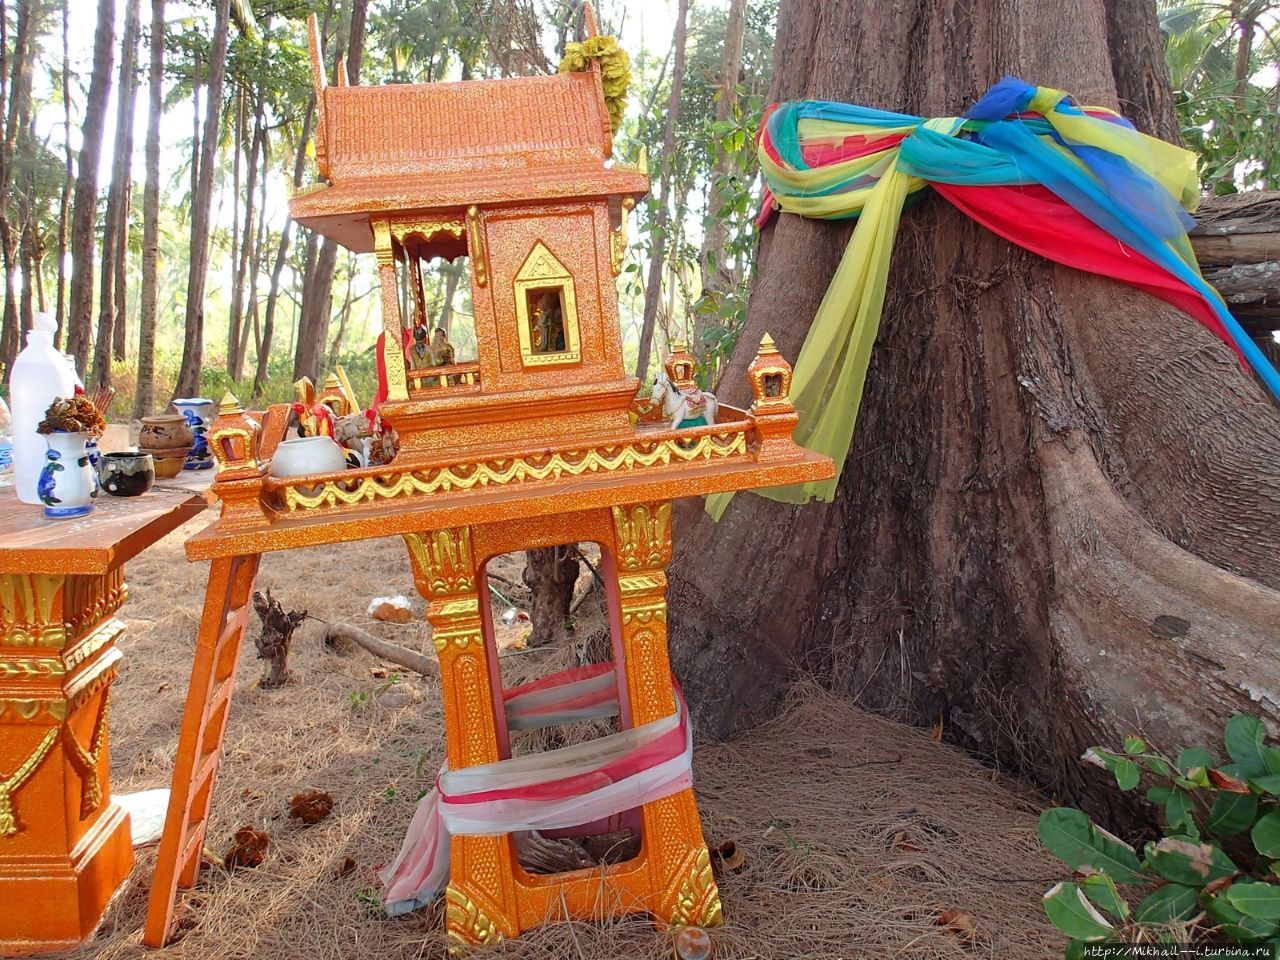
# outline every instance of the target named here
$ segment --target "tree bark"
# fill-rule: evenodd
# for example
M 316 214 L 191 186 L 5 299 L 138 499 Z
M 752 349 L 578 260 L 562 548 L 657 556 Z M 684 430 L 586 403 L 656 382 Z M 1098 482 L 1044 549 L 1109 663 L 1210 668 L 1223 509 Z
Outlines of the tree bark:
M 834 502 L 798 508 L 740 494 L 718 526 L 688 501 L 677 512 L 670 584 L 673 656 L 702 735 L 725 734 L 766 714 L 798 665 L 869 707 L 922 724 L 943 719 L 953 741 L 1030 775 L 1059 795 L 1104 813 L 1116 794 L 1077 762 L 1082 750 L 1143 727 L 1163 747 L 1217 743 L 1224 718 L 1241 710 L 1280 720 L 1280 663 L 1273 651 L 1280 614 L 1280 483 L 1273 456 L 1280 443 L 1280 414 L 1222 343 L 1195 321 L 1129 287 L 1047 263 L 985 231 L 934 195 L 904 211 L 856 435 Z M 1043 30 L 1061 8 L 1047 0 L 925 0 L 909 5 L 784 0 L 780 13 L 771 99 L 824 98 L 931 116 L 954 116 L 1008 72 L 1064 89 L 1084 103 L 1117 104 L 1102 0 L 1082 0 L 1067 29 Z M 744 371 L 766 329 L 793 361 L 850 234 L 851 226 L 783 214 L 763 232 L 746 326 L 721 384 L 721 399 L 737 405 L 749 399 Z
M 245 180 L 247 186 L 244 218 L 241 244 L 234 273 L 231 312 L 228 336 L 227 372 L 233 381 L 239 380 L 244 362 L 241 344 L 241 326 L 244 316 L 244 288 L 251 262 L 256 255 L 254 226 L 255 208 L 254 194 L 258 179 L 258 167 L 264 133 L 264 121 L 265 82 L 260 82 L 254 101 L 254 117 L 252 135 L 248 151 L 247 170 Z
M 1181 143 L 1180 133 L 1174 109 L 1174 97 L 1164 50 L 1164 43 L 1155 6 L 1150 0 L 1104 0 L 1109 57 L 1119 108 L 1142 132 L 1173 143 Z
M 569 639 L 572 631 L 569 619 L 574 590 L 580 571 L 579 551 L 577 544 L 544 548 L 538 548 L 526 551 L 526 565 L 521 578 L 531 593 L 530 616 L 532 629 L 529 641 L 530 646 L 557 643 Z
M 670 201 L 672 179 L 669 164 L 674 161 L 676 127 L 685 70 L 687 25 L 690 0 L 679 0 L 673 47 L 674 61 L 664 137 L 663 155 L 664 163 L 654 217 L 652 246 L 649 271 L 647 279 L 636 374 L 642 383 L 646 382 L 655 324 L 661 298 L 666 249 L 666 235 L 669 219 L 667 207 Z
M 190 264 L 184 325 L 184 345 L 179 374 L 174 397 L 193 396 L 199 392 L 199 375 L 203 357 L 203 334 L 204 302 L 211 228 L 210 217 L 228 34 L 229 0 L 217 0 L 212 45 L 206 85 L 206 109 L 201 142 L 198 187 L 192 203 L 191 224 Z
M 124 316 L 117 316 L 117 297 L 115 285 L 120 276 L 117 260 L 126 257 L 127 215 L 131 187 L 130 166 L 133 140 L 132 131 L 135 97 L 134 70 L 140 19 L 140 0 L 126 0 L 125 16 L 117 90 L 117 108 L 111 179 L 104 222 L 99 299 L 99 314 L 94 353 L 92 387 L 103 388 L 110 386 L 113 339 L 116 322 L 124 324 Z
M 155 402 L 154 364 L 158 298 L 158 247 L 160 168 L 160 123 L 163 111 L 163 92 L 165 29 L 165 0 L 151 0 L 151 13 L 148 122 L 145 149 L 145 181 L 143 201 L 143 230 L 141 258 L 142 280 L 140 292 L 140 305 L 137 380 L 132 417 L 137 419 L 150 414 Z
M 67 350 L 73 357 L 82 380 L 87 374 L 87 364 L 92 335 L 92 307 L 94 279 L 94 229 L 97 217 L 97 166 L 102 144 L 106 107 L 110 92 L 113 57 L 115 0 L 99 0 L 92 72 L 81 129 L 82 141 L 78 160 L 70 236 L 72 271 L 67 324 Z

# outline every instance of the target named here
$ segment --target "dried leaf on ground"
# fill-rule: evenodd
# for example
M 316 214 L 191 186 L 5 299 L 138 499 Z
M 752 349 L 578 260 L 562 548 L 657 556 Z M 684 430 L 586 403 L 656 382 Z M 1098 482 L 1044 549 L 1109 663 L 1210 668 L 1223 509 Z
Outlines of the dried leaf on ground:
M 236 831 L 233 845 L 223 857 L 223 866 L 230 871 L 242 867 L 256 867 L 263 862 L 270 840 L 269 836 L 264 832 L 245 826 Z
M 327 818 L 333 810 L 334 801 L 330 794 L 324 791 L 313 790 L 295 794 L 290 800 L 289 814 L 291 818 L 302 820 L 306 825 L 313 825 Z

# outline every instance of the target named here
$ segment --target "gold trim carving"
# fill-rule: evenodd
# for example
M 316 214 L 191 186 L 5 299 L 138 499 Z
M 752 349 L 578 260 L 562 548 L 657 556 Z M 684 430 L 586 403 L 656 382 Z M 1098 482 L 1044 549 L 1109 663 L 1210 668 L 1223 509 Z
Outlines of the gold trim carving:
M 722 905 L 711 867 L 708 851 L 704 846 L 699 850 L 692 868 L 676 896 L 672 917 L 673 924 L 681 926 L 715 926 L 723 922 Z
M 635 445 L 583 451 L 556 452 L 539 464 L 520 456 L 485 462 L 452 465 L 428 470 L 410 471 L 390 479 L 384 474 L 377 477 L 367 477 L 355 484 L 350 480 L 330 481 L 318 486 L 304 478 L 282 488 L 285 509 L 291 512 L 417 495 L 430 495 L 482 486 L 535 481 L 598 472 L 612 472 L 747 454 L 746 432 L 738 432 L 726 441 L 726 435 L 706 434 L 694 440 L 667 439 L 657 442 L 650 451 L 644 452 Z M 309 494 L 301 492 L 303 487 L 317 491 Z
M 450 956 L 464 956 L 468 948 L 477 945 L 492 946 L 503 939 L 501 932 L 478 905 L 465 894 L 450 885 L 446 890 L 446 925 Z
M 461 240 L 464 232 L 464 223 L 456 220 L 426 219 L 409 219 L 390 221 L 390 234 L 403 247 L 406 240 L 413 236 L 419 236 L 425 241 L 429 241 L 436 233 L 448 233 Z
M 23 828 L 18 824 L 13 805 L 15 795 L 38 768 L 50 751 L 58 736 L 59 728 L 49 730 L 36 748 L 10 777 L 0 779 L 0 837 L 11 837 L 19 833 Z
M 433 607 L 432 613 L 441 617 L 451 617 L 474 616 L 479 614 L 479 602 L 477 597 L 473 596 L 468 598 L 447 601 Z
M 67 673 L 68 665 L 58 658 L 36 658 L 32 659 L 0 660 L 0 679 L 8 679 L 19 676 L 30 677 L 58 677 L 63 676 Z
M 664 567 L 670 559 L 672 550 L 672 537 L 670 524 L 671 510 L 670 501 L 657 504 L 638 504 L 626 506 L 614 506 L 612 510 L 617 541 L 618 560 L 622 569 L 629 571 Z
M 33 574 L 0 574 L 0 635 L 5 646 L 34 646 L 60 648 L 67 639 L 66 625 L 54 616 L 57 597 L 67 579 L 61 575 Z
M 481 288 L 487 286 L 488 280 L 488 268 L 487 253 L 484 243 L 483 235 L 479 222 L 479 213 L 477 205 L 471 205 L 467 211 L 467 220 L 469 255 L 471 259 L 475 281 Z
M 109 687 L 104 691 L 95 722 L 90 749 L 82 747 L 70 725 L 65 726 L 67 738 L 70 742 L 73 759 L 82 772 L 81 820 L 86 818 L 99 808 L 102 802 L 102 794 L 99 776 L 98 766 L 107 742 L 109 697 L 111 692 Z
M 619 226 L 610 233 L 610 259 L 612 276 L 616 277 L 620 275 L 627 250 L 627 235 L 626 226 L 628 213 L 635 207 L 635 200 L 631 197 L 626 197 L 622 200 L 620 215 Z
M 470 527 L 435 530 L 428 533 L 407 533 L 404 538 L 421 579 L 432 596 L 446 596 L 466 593 L 474 591 L 474 562 L 472 556 Z
M 390 222 L 385 219 L 375 219 L 371 221 L 371 226 L 374 236 L 375 256 L 379 267 L 396 265 Z
M 655 618 L 665 623 L 667 616 L 667 605 L 665 601 L 659 601 L 654 603 L 638 604 L 633 606 L 623 605 L 621 618 L 623 623 L 629 623 L 633 621 L 644 624 L 651 622 Z
M 642 574 L 619 577 L 619 589 L 622 594 L 637 593 L 664 588 L 664 581 L 650 575 Z

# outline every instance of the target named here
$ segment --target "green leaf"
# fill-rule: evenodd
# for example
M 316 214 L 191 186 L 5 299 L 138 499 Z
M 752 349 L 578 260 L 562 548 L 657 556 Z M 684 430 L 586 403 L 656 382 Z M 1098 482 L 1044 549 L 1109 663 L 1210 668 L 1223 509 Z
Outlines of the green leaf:
M 1146 796 L 1149 802 L 1158 805 L 1165 805 L 1173 794 L 1175 789 L 1166 785 L 1157 785 L 1148 789 Z
M 1199 832 L 1194 816 L 1195 805 L 1190 795 L 1185 791 L 1175 788 L 1166 804 L 1165 814 L 1169 829 L 1175 833 L 1184 833 L 1198 838 Z
M 1198 891 L 1195 887 L 1174 883 L 1168 883 L 1156 889 L 1139 904 L 1135 912 L 1135 920 L 1139 923 L 1158 925 L 1169 924 L 1188 919 L 1198 910 Z
M 1114 776 L 1120 790 L 1127 791 L 1136 787 L 1140 779 L 1140 768 L 1131 760 L 1123 756 L 1095 747 L 1086 751 L 1082 758 L 1086 762 L 1107 770 Z
M 1160 757 L 1149 755 L 1139 757 L 1139 762 L 1150 771 L 1158 775 L 1172 779 L 1176 778 L 1176 773 L 1173 767 L 1166 761 Z
M 1248 942 L 1262 939 L 1276 932 L 1280 925 L 1275 920 L 1265 920 L 1245 915 L 1230 903 L 1224 896 L 1215 894 L 1205 894 L 1202 901 L 1207 914 L 1218 923 L 1218 929 L 1226 936 L 1237 942 Z
M 1187 776 L 1193 768 L 1213 766 L 1213 757 L 1206 749 L 1196 747 L 1184 749 L 1175 760 L 1175 765 L 1180 772 Z
M 1264 763 L 1269 773 L 1273 775 L 1280 774 L 1280 749 L 1270 746 L 1264 746 L 1261 751 Z
M 1273 810 L 1260 818 L 1254 825 L 1251 831 L 1251 837 L 1254 847 L 1260 854 L 1275 859 L 1280 859 L 1280 810 Z
M 1226 726 L 1224 737 L 1227 752 L 1233 763 L 1241 767 L 1245 777 L 1259 776 L 1274 771 L 1269 771 L 1262 750 L 1266 729 L 1261 720 L 1255 716 L 1243 714 L 1236 714 L 1230 718 Z
M 1090 900 L 1102 909 L 1113 915 L 1122 919 L 1126 918 L 1129 913 L 1128 904 L 1120 897 L 1115 882 L 1108 876 L 1104 874 L 1092 874 L 1084 879 L 1081 884 L 1083 890 Z
M 1280 774 L 1270 774 L 1260 777 L 1251 778 L 1247 781 L 1251 786 L 1263 792 L 1274 795 L 1280 795 Z
M 1225 792 L 1219 792 L 1206 821 L 1206 830 L 1224 836 L 1232 836 L 1241 833 L 1252 825 L 1257 813 L 1257 797 L 1252 794 L 1241 794 Z
M 1145 753 L 1146 749 L 1146 743 L 1140 738 L 1135 736 L 1131 736 L 1124 741 L 1123 749 L 1128 754 L 1136 756 Z
M 1044 895 L 1043 902 L 1046 914 L 1055 927 L 1072 938 L 1087 941 L 1103 940 L 1115 932 L 1111 924 L 1089 902 L 1075 883 L 1059 882 Z
M 1118 838 L 1093 824 L 1083 812 L 1072 808 L 1052 808 L 1043 812 L 1038 822 L 1037 833 L 1043 845 L 1075 871 L 1086 867 L 1105 873 L 1118 883 L 1143 883 L 1138 859 L 1134 850 Z
M 1223 896 L 1238 910 L 1247 916 L 1267 920 L 1280 920 L 1280 886 L 1258 881 L 1247 880 L 1234 883 L 1223 892 Z
M 1156 842 L 1148 842 L 1145 848 L 1145 863 L 1160 876 L 1177 883 L 1193 886 L 1202 887 L 1216 880 L 1231 876 L 1238 872 L 1236 866 L 1221 850 L 1187 836 L 1171 836 Z

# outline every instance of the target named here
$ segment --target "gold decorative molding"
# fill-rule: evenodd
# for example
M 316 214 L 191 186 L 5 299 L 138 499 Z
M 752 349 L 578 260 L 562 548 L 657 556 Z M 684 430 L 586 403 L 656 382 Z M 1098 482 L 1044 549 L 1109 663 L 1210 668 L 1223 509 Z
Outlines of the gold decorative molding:
M 612 510 L 617 541 L 618 562 L 621 568 L 626 571 L 663 568 L 669 562 L 672 550 L 672 539 L 670 523 L 671 511 L 670 501 L 657 504 L 639 504 L 624 506 L 614 506 Z
M 718 925 L 723 922 L 722 905 L 714 878 L 708 852 L 704 846 L 698 852 L 693 866 L 676 895 L 671 922 L 676 925 L 705 927 Z
M 472 592 L 474 588 L 475 569 L 472 555 L 470 527 L 434 531 L 427 533 L 409 533 L 404 535 L 420 583 L 425 584 L 430 595 L 440 597 Z
M 433 614 L 444 617 L 476 616 L 479 612 L 479 604 L 478 597 L 471 597 L 447 601 L 433 606 Z
M 622 200 L 620 215 L 619 226 L 610 233 L 610 253 L 611 271 L 614 277 L 620 276 L 627 249 L 627 231 L 626 227 L 628 213 L 635 207 L 635 200 L 631 197 L 626 197 Z
M 455 220 L 433 219 L 419 219 L 391 220 L 390 225 L 390 234 L 403 247 L 407 239 L 414 236 L 420 237 L 427 242 L 438 233 L 447 233 L 457 238 L 462 238 L 464 231 L 464 222 Z
M 475 281 L 481 288 L 487 286 L 488 280 L 488 266 L 487 253 L 482 232 L 479 221 L 479 213 L 477 205 L 471 205 L 467 211 L 468 243 Z
M 502 940 L 502 935 L 497 927 L 474 901 L 453 886 L 449 886 L 446 891 L 446 925 L 450 956 L 457 957 L 465 955 L 470 946 L 491 946 Z
M 374 236 L 375 256 L 379 267 L 395 265 L 394 247 L 392 241 L 392 229 L 388 219 L 375 219 L 371 221 L 371 226 Z
M 110 690 L 109 686 L 103 693 L 96 719 L 89 750 L 82 747 L 69 724 L 65 727 L 67 739 L 72 749 L 72 756 L 82 775 L 81 818 L 86 818 L 101 806 L 102 795 L 99 777 L 98 765 L 106 746 L 108 726 L 107 722 Z
M 10 777 L 0 779 L 0 838 L 11 837 L 22 831 L 17 821 L 13 805 L 15 795 L 33 774 L 47 756 L 58 737 L 59 728 L 54 728 L 49 730 L 36 748 Z
M 601 472 L 625 471 L 672 464 L 747 455 L 746 433 L 735 433 L 707 434 L 688 440 L 671 438 L 659 441 L 639 441 L 623 447 L 556 452 L 552 454 L 509 457 L 498 460 L 451 465 L 427 470 L 408 471 L 394 478 L 383 472 L 356 482 L 351 480 L 331 481 L 318 485 L 306 479 L 285 483 L 280 486 L 286 511 L 310 510 L 418 495 L 430 495 L 491 485 L 496 486 Z
M 68 667 L 60 658 L 24 658 L 12 660 L 0 660 L 0 679 L 8 679 L 16 677 L 46 677 L 53 678 L 63 676 L 67 673 Z
M 34 646 L 58 648 L 63 646 L 67 638 L 66 626 L 62 620 L 61 611 L 55 616 L 58 595 L 67 579 L 60 575 L 34 574 L 0 574 L 0 632 L 6 646 Z
M 630 605 L 623 604 L 621 618 L 623 623 L 629 623 L 633 621 L 644 624 L 651 622 L 654 618 L 665 622 L 667 617 L 667 605 L 665 601 Z
M 645 592 L 660 589 L 665 586 L 665 581 L 655 576 L 645 574 L 619 576 L 619 591 L 624 595 L 634 593 Z

